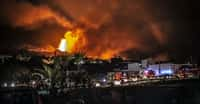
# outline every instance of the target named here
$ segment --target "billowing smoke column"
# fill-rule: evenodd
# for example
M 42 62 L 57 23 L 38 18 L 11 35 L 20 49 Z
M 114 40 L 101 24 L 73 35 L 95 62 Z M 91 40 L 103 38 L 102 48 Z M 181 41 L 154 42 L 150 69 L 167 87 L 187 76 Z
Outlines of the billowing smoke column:
M 67 51 L 63 48 L 66 46 L 64 44 L 66 40 L 67 50 L 70 53 L 80 52 L 84 52 L 88 56 L 106 59 L 113 57 L 115 55 L 123 55 L 129 57 L 131 52 L 138 50 L 141 52 L 149 52 L 154 51 L 157 47 L 161 45 L 165 45 L 166 35 L 165 33 L 169 31 L 169 23 L 161 23 L 155 14 L 157 13 L 152 9 L 151 0 L 55 0 L 57 1 L 47 0 L 42 1 L 37 0 L 34 2 L 23 2 L 27 0 L 18 0 L 21 2 L 17 2 L 14 0 L 4 0 L 2 9 L 5 13 L 3 17 L 6 17 L 12 26 L 17 27 L 21 27 L 30 31 L 34 31 L 35 39 L 38 44 L 42 44 L 43 46 L 51 44 L 55 47 L 59 44 L 60 38 L 61 40 L 61 46 L 58 48 L 62 51 Z M 66 38 L 64 40 L 61 38 Z M 9 8 L 6 6 L 9 5 Z M 126 52 L 129 52 L 127 55 Z

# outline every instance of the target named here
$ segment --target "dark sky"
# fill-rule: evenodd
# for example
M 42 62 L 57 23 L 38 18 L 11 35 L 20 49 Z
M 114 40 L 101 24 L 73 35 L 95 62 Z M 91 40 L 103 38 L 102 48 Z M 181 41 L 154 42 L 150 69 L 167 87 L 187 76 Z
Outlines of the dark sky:
M 149 55 L 155 53 L 167 53 L 171 56 L 175 56 L 179 59 L 184 59 L 187 57 L 192 56 L 198 60 L 200 51 L 199 47 L 200 43 L 199 39 L 200 23 L 200 3 L 196 0 L 1 0 L 0 7 L 0 31 L 1 35 L 0 42 L 0 51 L 9 50 L 13 50 L 19 47 L 26 45 L 37 47 L 45 47 L 46 45 L 50 45 L 56 47 L 66 30 L 76 27 L 84 28 L 85 32 L 85 36 L 88 42 L 83 48 L 87 48 L 88 53 L 96 52 L 101 55 L 103 49 L 106 51 L 110 49 L 117 51 L 118 54 L 126 54 L 126 56 L 132 57 L 134 52 L 137 51 L 141 53 Z M 67 26 L 62 24 L 66 22 Z

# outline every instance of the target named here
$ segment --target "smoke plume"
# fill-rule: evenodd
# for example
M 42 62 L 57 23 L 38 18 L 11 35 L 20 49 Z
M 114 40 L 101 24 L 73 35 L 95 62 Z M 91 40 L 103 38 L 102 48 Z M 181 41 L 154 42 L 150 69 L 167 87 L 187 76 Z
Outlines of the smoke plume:
M 9 21 L 10 25 L 14 27 L 21 27 L 35 32 L 34 40 L 43 45 L 52 45 L 57 48 L 59 41 L 66 31 L 70 30 L 81 29 L 84 35 L 84 45 L 80 42 L 75 43 L 78 50 L 74 50 L 74 52 L 79 51 L 83 51 L 89 56 L 98 57 L 109 58 L 115 55 L 119 55 L 127 51 L 132 52 L 136 50 L 140 50 L 142 52 L 151 52 L 155 50 L 159 46 L 165 46 L 167 38 L 167 34 L 170 30 L 169 26 L 165 26 L 170 23 L 161 22 L 162 18 L 156 15 L 157 11 L 153 9 L 153 5 L 150 0 L 53 0 L 43 0 L 42 2 L 39 0 L 32 1 L 34 0 L 4 0 L 1 5 L 2 5 L 1 13 L 1 17 Z M 55 41 L 50 41 L 53 39 L 58 39 Z M 56 35 L 48 35 L 54 33 Z M 38 34 L 43 36 L 37 36 Z M 43 37 L 38 39 L 37 37 Z

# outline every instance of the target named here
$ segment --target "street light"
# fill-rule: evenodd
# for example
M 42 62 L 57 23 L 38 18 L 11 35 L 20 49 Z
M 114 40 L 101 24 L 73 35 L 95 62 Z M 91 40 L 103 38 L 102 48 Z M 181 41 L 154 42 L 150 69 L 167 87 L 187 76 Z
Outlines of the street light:
M 37 83 L 34 81 L 32 81 L 32 85 L 35 85 Z
M 121 81 L 116 81 L 118 80 L 114 81 L 114 85 L 121 85 Z
M 96 83 L 95 85 L 96 87 L 100 87 L 100 83 Z
M 106 79 L 103 79 L 103 82 L 106 82 Z
M 3 83 L 5 84 L 2 86 L 7 87 L 8 86 L 7 83 Z
M 11 83 L 11 87 L 15 87 L 15 83 Z
M 124 82 L 128 82 L 128 79 L 123 79 Z

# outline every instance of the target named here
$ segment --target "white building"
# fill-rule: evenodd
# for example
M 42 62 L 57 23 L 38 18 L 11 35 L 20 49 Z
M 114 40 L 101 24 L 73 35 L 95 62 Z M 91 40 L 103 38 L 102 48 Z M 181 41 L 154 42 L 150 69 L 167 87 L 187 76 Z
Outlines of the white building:
M 141 71 L 142 69 L 141 64 L 139 63 L 129 63 L 128 66 L 128 70 L 126 71 Z

